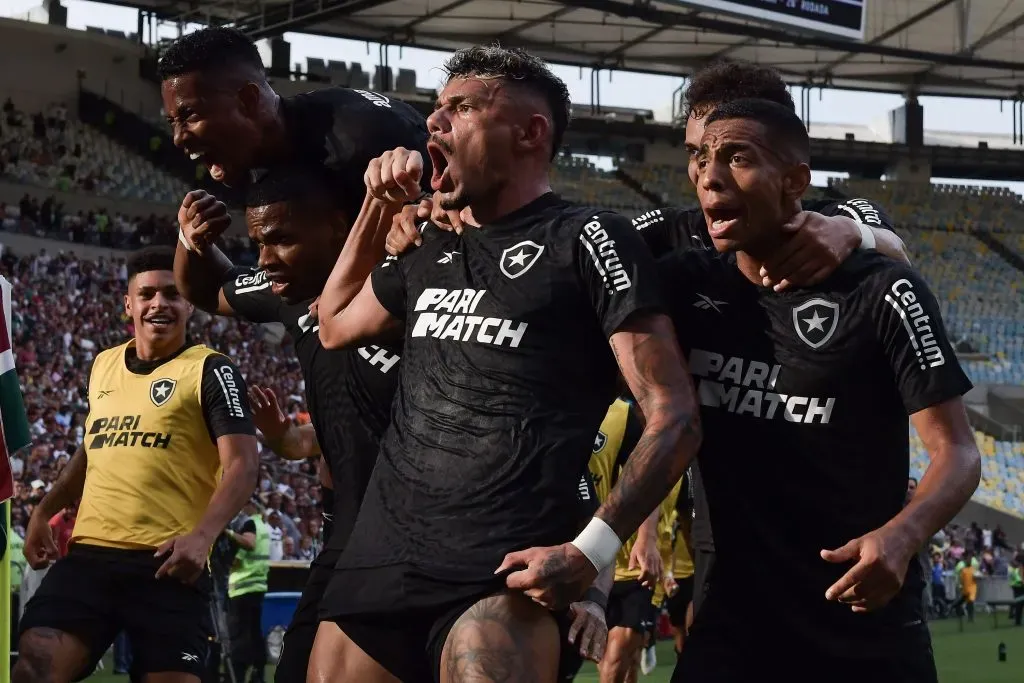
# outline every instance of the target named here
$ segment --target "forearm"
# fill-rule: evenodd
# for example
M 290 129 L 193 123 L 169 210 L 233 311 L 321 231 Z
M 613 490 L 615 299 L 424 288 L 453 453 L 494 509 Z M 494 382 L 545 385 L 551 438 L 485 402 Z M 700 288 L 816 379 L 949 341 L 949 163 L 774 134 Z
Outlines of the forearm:
M 268 438 L 268 444 L 275 453 L 286 460 L 301 460 L 322 455 L 316 436 L 315 430 L 312 424 L 299 426 L 291 425 L 280 435 L 274 438 Z
M 233 458 L 225 468 L 222 478 L 215 491 L 206 510 L 194 531 L 212 542 L 228 525 L 252 494 L 257 485 L 258 459 L 254 450 L 250 458 L 248 454 Z
M 35 512 L 44 516 L 48 519 L 64 509 L 72 505 L 81 498 L 83 492 L 87 467 L 87 458 L 85 450 L 80 447 L 61 471 L 50 491 L 46 494 L 37 506 Z
M 649 418 L 637 445 L 624 466 L 618 481 L 596 514 L 602 520 L 615 532 L 619 539 L 628 539 L 668 494 L 683 474 L 699 448 L 700 442 L 699 418 L 696 412 L 683 411 L 668 405 L 665 410 Z
M 879 252 L 894 259 L 899 260 L 909 265 L 911 262 L 909 255 L 901 238 L 894 232 L 884 228 L 867 226 L 875 237 L 875 249 Z
M 330 321 L 341 314 L 358 293 L 375 265 L 385 256 L 384 244 L 394 216 L 401 210 L 402 205 L 386 204 L 373 199 L 367 194 L 359 214 L 351 229 L 348 237 L 321 295 L 318 307 L 318 318 L 321 326 L 329 325 Z
M 213 244 L 207 245 L 201 254 L 187 250 L 184 245 L 179 242 L 176 248 L 174 264 L 174 272 L 176 285 L 183 296 L 196 306 L 210 313 L 216 313 L 219 306 L 220 291 L 231 270 L 234 266 L 230 259 Z
M 931 462 L 919 484 L 910 503 L 886 525 L 896 526 L 904 530 L 915 548 L 921 548 L 932 537 L 955 517 L 972 496 L 980 481 L 981 471 L 980 458 L 974 444 L 961 444 L 951 443 L 943 447 L 944 452 L 933 454 Z
M 657 544 L 658 538 L 658 525 L 660 518 L 660 504 L 654 508 L 654 509 L 641 524 L 637 532 L 637 540 L 640 541 L 641 539 L 646 543 L 652 543 Z

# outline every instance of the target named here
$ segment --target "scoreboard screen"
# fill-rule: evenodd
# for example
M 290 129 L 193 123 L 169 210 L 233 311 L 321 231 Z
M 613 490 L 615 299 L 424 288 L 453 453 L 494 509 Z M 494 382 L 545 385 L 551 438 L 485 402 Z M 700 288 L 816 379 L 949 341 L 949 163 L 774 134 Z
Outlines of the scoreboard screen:
M 865 9 L 868 0 L 677 0 L 686 5 L 733 14 L 738 16 L 768 21 L 779 24 L 787 28 L 821 33 L 862 41 L 864 37 Z

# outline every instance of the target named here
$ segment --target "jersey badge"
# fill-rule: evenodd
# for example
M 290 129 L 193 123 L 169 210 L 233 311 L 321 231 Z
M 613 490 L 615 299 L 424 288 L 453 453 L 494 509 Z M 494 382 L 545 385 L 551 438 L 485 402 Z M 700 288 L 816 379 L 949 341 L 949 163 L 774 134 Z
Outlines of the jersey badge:
M 515 279 L 526 273 L 537 261 L 546 248 L 530 240 L 525 240 L 506 249 L 501 253 L 500 270 L 508 278 Z
M 839 304 L 819 298 L 814 298 L 803 303 L 793 309 L 793 321 L 796 333 L 803 342 L 813 349 L 818 349 L 824 345 L 830 340 L 837 328 L 839 316 Z
M 603 449 L 607 442 L 607 437 L 603 432 L 600 431 L 596 434 L 593 448 L 593 452 L 596 453 L 600 452 L 602 448 Z
M 168 378 L 163 378 L 152 382 L 150 390 L 150 397 L 153 403 L 158 407 L 164 405 L 172 396 L 176 385 L 176 381 Z

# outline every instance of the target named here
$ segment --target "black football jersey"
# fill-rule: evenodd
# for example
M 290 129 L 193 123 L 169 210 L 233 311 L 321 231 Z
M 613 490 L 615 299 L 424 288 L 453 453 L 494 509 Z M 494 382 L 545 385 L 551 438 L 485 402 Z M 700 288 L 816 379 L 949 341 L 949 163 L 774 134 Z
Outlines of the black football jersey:
M 598 209 L 575 205 L 548 193 L 495 223 L 459 235 L 427 227 L 422 247 L 380 264 L 372 275 L 372 289 L 383 307 L 406 323 L 403 368 L 389 426 L 356 527 L 338 568 L 401 566 L 414 573 L 463 584 L 494 582 L 494 572 L 508 551 L 570 541 L 579 528 L 581 475 L 585 472 L 595 435 L 616 392 L 617 366 L 607 340 L 633 312 L 661 309 L 654 261 L 627 218 Z
M 334 527 L 330 538 L 326 540 L 325 549 L 341 551 L 348 540 L 379 450 L 379 443 L 390 418 L 390 407 L 398 381 L 401 344 L 362 347 L 354 350 L 326 350 L 320 343 L 317 320 L 308 310 L 313 298 L 291 305 L 272 293 L 264 271 L 237 269 L 235 278 L 223 285 L 224 296 L 239 317 L 258 323 L 281 322 L 293 339 L 304 381 L 309 412 L 321 449 L 330 469 L 334 487 Z
M 417 150 L 422 153 L 425 167 L 422 184 L 424 190 L 429 190 L 430 159 L 425 150 L 428 134 L 424 117 L 412 105 L 376 92 L 338 87 L 328 87 L 282 99 L 282 108 L 293 150 L 292 163 L 325 169 L 331 176 L 340 194 L 336 199 L 339 205 L 356 215 L 364 197 L 363 177 L 369 160 L 397 147 Z M 258 180 L 265 170 L 258 168 L 251 170 L 250 180 Z
M 971 387 L 947 339 L 936 300 L 918 274 L 910 267 L 875 252 L 855 252 L 830 278 L 816 287 L 780 293 L 752 284 L 738 270 L 734 257 L 702 250 L 673 253 L 659 260 L 659 270 L 669 291 L 687 293 L 668 304 L 696 386 L 705 435 L 699 461 L 717 552 L 712 586 L 699 618 L 732 620 L 737 629 L 763 618 L 795 648 L 811 642 L 816 650 L 852 656 L 886 647 L 884 640 L 906 626 L 920 625 L 922 580 L 919 563 L 912 562 L 902 591 L 884 610 L 864 615 L 824 599 L 824 593 L 850 566 L 826 563 L 819 555 L 883 525 L 902 510 L 909 469 L 909 415 L 966 393 Z M 761 587 L 782 598 L 779 609 L 751 612 L 749 599 Z
M 633 226 L 638 230 L 655 256 L 661 256 L 679 250 L 714 248 L 703 212 L 700 208 L 665 207 L 648 211 L 633 219 Z M 832 200 L 811 200 L 803 203 L 804 210 L 811 211 L 827 216 L 845 215 L 866 225 L 893 230 L 892 221 L 883 208 L 867 199 L 854 198 L 840 201 Z M 694 503 L 692 542 L 695 549 L 710 552 L 715 550 L 711 524 L 698 463 L 692 467 Z
M 634 218 L 633 225 L 640 232 L 651 251 L 658 256 L 680 249 L 701 248 L 712 249 L 713 245 L 704 215 L 700 208 L 665 207 L 648 211 Z M 826 216 L 847 216 L 867 225 L 893 230 L 892 221 L 883 208 L 867 199 L 854 198 L 843 200 L 812 200 L 803 203 L 803 209 Z

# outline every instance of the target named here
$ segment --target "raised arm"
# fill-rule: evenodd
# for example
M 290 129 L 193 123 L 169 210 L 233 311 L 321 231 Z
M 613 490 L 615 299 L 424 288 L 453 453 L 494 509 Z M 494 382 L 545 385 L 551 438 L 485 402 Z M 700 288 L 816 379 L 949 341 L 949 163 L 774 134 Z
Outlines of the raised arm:
M 178 211 L 179 237 L 175 255 L 174 272 L 176 285 L 183 296 L 195 306 L 211 314 L 230 315 L 235 313 L 223 294 L 223 285 L 232 278 L 233 263 L 219 249 L 214 242 L 230 224 L 231 220 L 225 205 L 203 190 L 195 190 L 186 195 Z
M 364 178 L 367 186 L 367 193 L 362 207 L 320 298 L 318 312 L 321 342 L 325 348 L 344 348 L 384 337 L 400 328 L 401 322 L 380 301 L 369 276 L 374 267 L 385 255 L 385 243 L 394 219 L 401 211 L 404 203 L 419 196 L 419 179 L 423 172 L 423 160 L 418 152 L 397 148 L 371 161 Z M 380 268 L 397 270 L 397 259 L 389 257 Z M 388 273 L 381 280 L 392 280 Z M 400 276 L 395 286 L 401 289 Z

